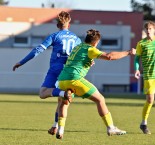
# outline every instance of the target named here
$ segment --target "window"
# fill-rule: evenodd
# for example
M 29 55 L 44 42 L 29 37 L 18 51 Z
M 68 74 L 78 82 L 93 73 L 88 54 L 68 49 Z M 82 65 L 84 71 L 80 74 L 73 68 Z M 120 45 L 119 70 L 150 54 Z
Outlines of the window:
M 81 39 L 82 43 L 85 39 L 85 37 L 83 36 L 77 36 Z
M 30 43 L 30 38 L 26 36 L 15 36 L 14 38 L 14 42 L 13 46 L 18 47 L 29 47 Z
M 110 39 L 112 40 L 108 39 L 103 39 L 102 41 L 102 45 L 105 46 L 114 46 L 118 45 L 118 41 L 115 39 Z
M 27 37 L 15 37 L 14 42 L 15 43 L 17 43 L 20 44 L 18 43 L 23 44 L 28 43 L 28 41 Z
M 31 43 L 32 47 L 35 47 L 42 43 L 42 41 L 45 39 L 42 37 L 36 36 L 32 36 L 31 39 Z
M 104 49 L 121 49 L 122 40 L 121 37 L 115 37 L 117 38 L 110 37 L 112 38 L 109 37 L 107 38 L 102 38 L 101 42 L 100 45 L 101 43 L 101 48 Z

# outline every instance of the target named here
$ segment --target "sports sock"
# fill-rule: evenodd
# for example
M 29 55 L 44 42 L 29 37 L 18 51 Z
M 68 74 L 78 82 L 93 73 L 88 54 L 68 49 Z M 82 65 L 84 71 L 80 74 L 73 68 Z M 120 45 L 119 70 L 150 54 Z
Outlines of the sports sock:
M 58 130 L 59 134 L 63 134 L 64 133 L 64 129 L 66 120 L 66 118 L 60 117 L 58 119 L 58 126 L 59 126 Z
M 102 118 L 104 122 L 107 127 L 114 128 L 112 117 L 110 111 L 109 113 L 105 115 L 102 117 L 100 118 Z
M 58 112 L 55 112 L 55 123 L 54 121 L 53 127 L 58 127 Z
M 151 110 L 153 104 L 152 103 L 148 103 L 146 100 L 146 104 L 145 102 L 142 113 L 142 123 L 140 124 L 145 125 L 147 124 L 147 120 L 150 113 L 150 109 Z
M 62 117 L 59 117 L 58 120 L 58 125 L 61 126 L 65 126 L 65 124 L 66 118 Z
M 65 91 L 63 91 L 58 88 L 54 88 L 51 95 L 55 97 L 61 96 L 59 97 L 64 97 L 64 95 Z
M 55 112 L 55 122 L 58 122 L 58 112 Z
M 58 122 L 54 122 L 53 126 L 51 127 L 55 127 L 58 128 Z
M 63 126 L 59 126 L 58 131 L 58 133 L 61 134 L 59 135 L 64 134 L 64 127 Z

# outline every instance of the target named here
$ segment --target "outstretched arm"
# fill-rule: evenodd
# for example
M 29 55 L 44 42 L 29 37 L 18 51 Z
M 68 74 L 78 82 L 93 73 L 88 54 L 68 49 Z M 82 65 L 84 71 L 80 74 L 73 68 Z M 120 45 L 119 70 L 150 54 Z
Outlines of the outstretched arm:
M 53 43 L 52 39 L 54 35 L 54 32 L 53 34 L 48 36 L 40 45 L 36 47 L 23 59 L 19 62 L 14 65 L 13 67 L 13 71 L 15 71 L 15 69 L 21 66 L 30 60 L 37 56 L 45 50 L 51 45 L 52 45 L 52 41 Z
M 17 70 L 15 69 L 21 66 L 27 62 L 32 59 L 45 50 L 40 44 L 39 46 L 35 48 L 23 59 L 19 62 L 14 65 L 13 67 L 13 71 Z
M 109 60 L 116 60 L 120 59 L 129 55 L 135 55 L 136 51 L 133 47 L 132 49 L 127 51 L 117 52 L 104 53 L 98 58 L 102 59 Z
M 21 64 L 20 63 L 16 63 L 13 67 L 13 71 L 17 70 L 15 69 L 21 66 Z

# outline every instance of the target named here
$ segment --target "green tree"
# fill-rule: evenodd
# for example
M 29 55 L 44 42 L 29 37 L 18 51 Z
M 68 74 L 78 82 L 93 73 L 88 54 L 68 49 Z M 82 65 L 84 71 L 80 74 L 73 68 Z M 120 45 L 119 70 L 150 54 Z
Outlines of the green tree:
M 144 0 L 140 3 L 135 0 L 131 0 L 131 7 L 133 11 L 135 11 L 142 12 L 144 16 L 144 20 L 155 20 L 155 0 Z
M 0 1 L 0 5 L 8 5 L 9 3 L 9 1 L 1 0 Z
M 44 4 L 43 2 L 41 5 L 42 7 L 55 8 L 72 8 L 73 4 L 74 6 L 76 2 L 74 1 L 64 0 L 66 1 L 62 0 L 57 1 L 59 0 L 46 0 Z

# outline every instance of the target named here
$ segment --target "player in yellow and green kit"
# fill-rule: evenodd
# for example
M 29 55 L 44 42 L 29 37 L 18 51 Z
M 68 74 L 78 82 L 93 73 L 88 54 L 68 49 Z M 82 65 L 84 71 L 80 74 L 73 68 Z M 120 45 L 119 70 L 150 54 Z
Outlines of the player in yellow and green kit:
M 140 57 L 141 59 L 141 60 L 143 68 L 143 72 L 144 88 L 144 92 L 146 95 L 146 102 L 143 108 L 142 117 L 142 121 L 140 125 L 140 129 L 142 130 L 144 134 L 151 134 L 147 126 L 147 120 L 152 106 L 154 101 L 155 87 L 155 23 L 151 21 L 150 22 L 146 22 L 144 26 L 147 37 L 138 42 L 136 49 L 136 54 L 134 63 L 135 67 L 135 76 L 138 80 L 140 78 L 139 63 Z
M 96 103 L 98 111 L 99 114 L 107 127 L 107 134 L 110 135 L 115 135 L 113 134 L 119 135 L 126 134 L 126 131 L 121 130 L 114 126 L 111 114 L 106 106 L 104 97 L 100 94 L 98 90 L 94 85 L 84 78 L 88 72 L 92 64 L 94 58 L 95 59 L 114 60 L 122 58 L 129 55 L 133 54 L 135 51 L 134 49 L 128 50 L 130 51 L 114 52 L 106 53 L 99 50 L 96 47 L 99 42 L 101 36 L 100 35 L 99 31 L 93 30 L 92 29 L 87 31 L 87 35 L 84 43 L 82 43 L 74 48 L 71 53 L 68 59 L 64 68 L 60 74 L 58 79 L 59 81 L 59 88 L 63 90 L 68 90 L 68 95 L 69 93 L 71 97 L 72 92 L 76 95 L 85 98 L 87 98 Z M 62 139 L 63 137 L 66 118 L 66 114 L 64 113 L 64 109 L 66 105 L 66 104 L 62 103 L 60 106 L 59 111 L 58 131 L 56 135 L 57 139 Z

